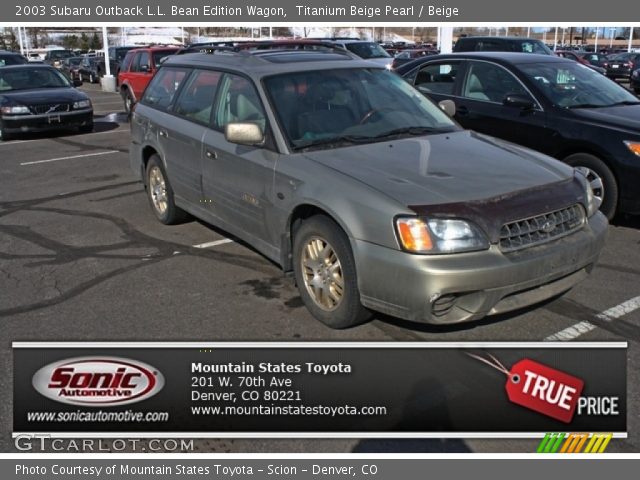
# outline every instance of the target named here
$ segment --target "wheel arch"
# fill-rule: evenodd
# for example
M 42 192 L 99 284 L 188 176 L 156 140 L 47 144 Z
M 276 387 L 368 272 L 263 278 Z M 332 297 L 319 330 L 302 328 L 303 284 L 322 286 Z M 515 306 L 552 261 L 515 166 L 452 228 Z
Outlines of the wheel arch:
M 352 236 L 349 230 L 328 207 L 307 201 L 295 206 L 289 214 L 281 241 L 281 264 L 284 272 L 291 272 L 293 269 L 292 255 L 293 245 L 293 240 L 295 233 L 304 220 L 317 215 L 321 215 L 326 217 L 333 222 L 344 232 L 349 240 Z

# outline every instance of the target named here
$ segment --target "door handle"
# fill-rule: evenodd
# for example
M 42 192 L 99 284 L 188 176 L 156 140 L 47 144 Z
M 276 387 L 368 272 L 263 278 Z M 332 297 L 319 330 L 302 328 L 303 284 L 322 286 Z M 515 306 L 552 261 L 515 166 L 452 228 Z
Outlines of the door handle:
M 469 114 L 469 111 L 467 107 L 463 105 L 462 106 L 458 106 L 456 112 L 458 114 L 464 116 Z
M 217 159 L 217 153 L 214 151 L 207 150 L 206 153 L 206 157 L 212 159 Z
M 166 130 L 160 130 L 159 133 L 160 136 L 166 138 L 168 138 L 168 134 Z

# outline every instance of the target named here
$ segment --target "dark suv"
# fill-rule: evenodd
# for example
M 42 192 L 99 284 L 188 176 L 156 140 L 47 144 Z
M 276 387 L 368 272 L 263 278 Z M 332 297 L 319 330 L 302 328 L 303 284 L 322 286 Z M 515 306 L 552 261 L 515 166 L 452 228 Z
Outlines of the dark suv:
M 28 60 L 23 56 L 16 53 L 3 50 L 0 50 L 0 67 L 12 65 L 16 65 L 27 64 Z
M 512 37 L 490 37 L 479 36 L 475 37 L 467 37 L 459 38 L 455 44 L 453 52 L 491 51 L 496 51 L 540 54 L 553 55 L 553 52 L 540 40 L 530 38 Z
M 246 242 L 287 271 L 293 271 L 303 303 L 318 320 L 341 329 L 367 320 L 371 309 L 407 319 L 436 323 L 468 321 L 521 308 L 565 292 L 591 272 L 603 244 L 608 222 L 599 211 L 586 177 L 569 166 L 538 153 L 461 129 L 437 106 L 383 66 L 362 60 L 343 49 L 325 50 L 275 50 L 175 55 L 162 64 L 132 114 L 130 156 L 132 169 L 144 182 L 150 204 L 158 220 L 168 225 L 185 219 L 186 211 Z
M 70 50 L 65 50 L 60 49 L 56 50 L 50 50 L 46 52 L 44 59 L 44 63 L 48 64 L 56 68 L 60 69 L 63 67 L 63 63 L 64 59 L 74 57 L 76 56 L 74 52 Z

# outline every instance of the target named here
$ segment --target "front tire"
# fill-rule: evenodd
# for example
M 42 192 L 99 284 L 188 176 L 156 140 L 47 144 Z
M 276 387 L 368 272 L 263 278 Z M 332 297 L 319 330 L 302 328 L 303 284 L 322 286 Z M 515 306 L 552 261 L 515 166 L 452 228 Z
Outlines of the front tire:
M 610 221 L 615 215 L 618 202 L 618 187 L 616 179 L 612 172 L 606 164 L 596 156 L 585 153 L 579 153 L 568 156 L 565 160 L 566 163 L 582 171 L 591 185 L 595 197 L 601 201 L 599 209 Z
M 167 225 L 171 225 L 184 222 L 188 217 L 185 211 L 176 206 L 174 200 L 174 194 L 163 166 L 161 159 L 158 155 L 152 155 L 148 161 L 146 173 L 146 184 L 147 194 L 152 210 L 160 222 Z
M 348 238 L 339 226 L 326 216 L 318 215 L 304 221 L 294 235 L 293 244 L 294 271 L 297 285 L 303 302 L 315 318 L 331 328 L 340 329 L 352 327 L 367 321 L 371 316 L 371 312 L 362 306 L 358 289 L 355 263 Z
M 7 141 L 11 139 L 11 135 L 7 134 L 3 127 L 1 123 L 0 124 L 0 142 Z

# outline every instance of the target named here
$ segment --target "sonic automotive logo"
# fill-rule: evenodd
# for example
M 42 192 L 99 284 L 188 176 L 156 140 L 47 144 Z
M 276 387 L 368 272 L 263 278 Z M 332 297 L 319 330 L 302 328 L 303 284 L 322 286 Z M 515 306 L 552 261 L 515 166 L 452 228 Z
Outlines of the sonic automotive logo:
M 48 398 L 66 404 L 102 407 L 123 405 L 142 401 L 158 393 L 164 387 L 164 377 L 160 372 L 150 365 L 134 360 L 115 357 L 83 357 L 63 360 L 46 365 L 35 373 L 32 379 L 32 384 L 36 391 Z

